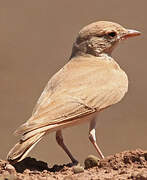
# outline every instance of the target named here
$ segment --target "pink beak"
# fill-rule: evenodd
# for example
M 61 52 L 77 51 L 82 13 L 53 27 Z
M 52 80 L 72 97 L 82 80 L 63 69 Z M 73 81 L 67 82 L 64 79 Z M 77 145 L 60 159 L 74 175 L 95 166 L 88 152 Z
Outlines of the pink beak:
M 134 30 L 128 29 L 128 33 L 124 34 L 121 38 L 122 40 L 125 39 L 132 37 L 138 36 L 142 33 L 141 32 Z

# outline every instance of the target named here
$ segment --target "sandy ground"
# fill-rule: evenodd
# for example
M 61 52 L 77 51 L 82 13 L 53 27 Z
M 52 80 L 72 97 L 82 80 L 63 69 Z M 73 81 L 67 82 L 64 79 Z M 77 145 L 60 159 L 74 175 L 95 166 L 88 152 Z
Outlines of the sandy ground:
M 100 160 L 96 157 L 92 156 L 92 155 L 86 158 L 84 163 L 84 167 L 78 164 L 78 165 L 69 164 L 63 165 L 55 165 L 51 168 L 48 167 L 47 163 L 41 161 L 37 161 L 36 159 L 29 157 L 18 163 L 13 166 L 6 161 L 0 159 L 0 180 L 57 180 L 55 179 L 62 180 L 105 180 L 123 180 L 127 179 L 140 180 L 147 180 L 147 151 L 142 150 L 138 149 L 133 151 L 126 151 L 109 156 L 102 160 Z

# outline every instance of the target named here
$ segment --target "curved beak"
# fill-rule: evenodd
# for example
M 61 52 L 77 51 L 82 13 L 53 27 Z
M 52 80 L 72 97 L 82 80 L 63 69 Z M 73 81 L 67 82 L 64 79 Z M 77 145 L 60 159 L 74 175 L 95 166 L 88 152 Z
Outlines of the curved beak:
M 122 40 L 125 39 L 132 37 L 138 36 L 142 33 L 136 30 L 127 29 L 127 33 L 124 34 L 124 36 L 123 34 L 121 38 Z

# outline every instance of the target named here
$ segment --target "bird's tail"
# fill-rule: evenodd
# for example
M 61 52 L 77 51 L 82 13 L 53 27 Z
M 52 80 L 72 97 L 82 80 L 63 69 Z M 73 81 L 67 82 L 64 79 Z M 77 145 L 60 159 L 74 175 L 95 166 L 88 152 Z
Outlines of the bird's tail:
M 41 132 L 41 133 L 36 134 L 33 136 L 25 140 L 26 141 L 21 140 L 10 150 L 7 156 L 7 160 L 12 163 L 15 163 L 20 161 L 24 159 L 26 156 L 32 149 L 42 138 L 45 134 L 45 132 Z

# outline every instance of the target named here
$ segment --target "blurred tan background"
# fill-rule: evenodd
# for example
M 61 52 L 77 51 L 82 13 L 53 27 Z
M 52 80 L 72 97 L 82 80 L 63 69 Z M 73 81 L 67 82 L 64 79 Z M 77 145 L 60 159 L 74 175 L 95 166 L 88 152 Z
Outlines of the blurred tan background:
M 146 11 L 147 4 L 146 0 L 139 1 L 135 0 L 126 1 L 118 0 L 95 0 L 89 1 L 82 0 L 74 1 L 68 0 L 56 1 L 42 0 L 16 1 L 17 0 L 9 1 L 0 1 L 0 95 L 0 148 L 0 158 L 5 158 L 7 153 L 17 140 L 13 133 L 16 128 L 28 119 L 37 100 L 50 77 L 67 62 L 71 52 L 72 44 L 79 30 L 84 26 L 94 21 L 105 20 L 117 22 L 126 27 L 142 31 L 142 36 L 130 39 L 124 42 L 114 51 L 113 56 L 127 73 L 130 80 L 129 92 L 121 102 L 104 111 L 99 115 L 97 126 L 97 141 L 106 156 L 118 152 L 125 150 L 138 148 L 147 149 L 147 121 L 146 117 L 147 109 L 147 52 L 147 9 Z M 65 142 L 78 160 L 82 163 L 85 157 L 91 154 L 98 155 L 88 139 L 88 125 L 84 124 L 79 126 L 64 130 Z M 51 165 L 55 163 L 68 163 L 69 159 L 56 143 L 54 132 L 41 141 L 32 151 L 30 155 L 39 159 L 47 161 Z

